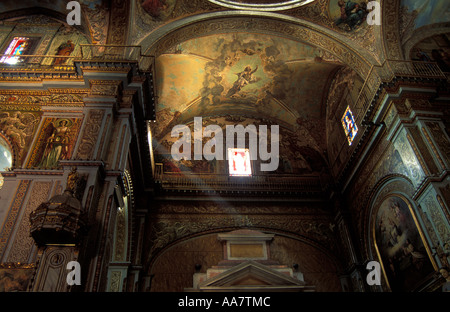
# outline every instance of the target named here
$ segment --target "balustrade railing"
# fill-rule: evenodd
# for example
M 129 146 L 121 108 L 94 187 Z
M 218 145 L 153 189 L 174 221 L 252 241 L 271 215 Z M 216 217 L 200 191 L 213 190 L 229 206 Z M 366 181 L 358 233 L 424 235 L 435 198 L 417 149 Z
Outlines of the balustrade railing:
M 323 191 L 323 186 L 320 177 L 316 176 L 295 176 L 287 174 L 276 174 L 254 175 L 247 177 L 236 177 L 223 174 L 196 174 L 187 172 L 183 173 L 163 173 L 162 164 L 156 162 L 155 167 L 155 180 L 165 189 L 202 190 L 204 191 L 237 190 L 247 191 L 252 190 L 264 191 L 263 190 L 271 191 L 314 192 L 319 192 Z
M 445 79 L 445 74 L 441 70 L 437 63 L 433 62 L 415 61 L 390 60 L 387 62 L 393 74 L 397 77 L 410 77 L 433 78 L 440 78 Z

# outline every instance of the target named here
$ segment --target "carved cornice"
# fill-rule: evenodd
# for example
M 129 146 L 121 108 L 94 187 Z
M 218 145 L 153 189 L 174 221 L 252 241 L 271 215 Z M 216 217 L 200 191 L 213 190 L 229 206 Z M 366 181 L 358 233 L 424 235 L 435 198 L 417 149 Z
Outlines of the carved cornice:
M 292 177 L 276 175 L 272 176 L 254 176 L 250 179 L 232 181 L 226 180 L 227 176 L 222 176 L 222 179 L 200 176 L 195 176 L 178 179 L 176 178 L 170 178 L 165 175 L 162 179 L 155 184 L 155 194 L 162 197 L 183 196 L 187 201 L 190 198 L 200 199 L 215 196 L 229 200 L 267 200 L 273 200 L 277 201 L 284 200 L 295 201 L 308 199 L 319 201 L 326 201 L 328 198 L 328 191 L 319 176 L 313 177 L 292 179 Z
M 91 96 L 100 96 L 115 97 L 119 95 L 120 95 L 122 87 L 122 81 L 116 80 L 89 80 L 89 83 L 91 87 L 89 94 Z
M 3 263 L 0 263 L 0 269 L 34 269 L 37 267 L 35 263 L 30 263 L 12 262 L 7 262 Z
M 53 105 L 64 104 L 65 106 L 69 105 L 78 104 L 83 104 L 83 98 L 86 94 L 86 90 L 74 89 L 69 88 L 62 90 L 58 89 L 54 89 L 43 91 L 17 90 L 0 90 L 0 103 L 5 103 L 2 105 L 22 105 L 26 104 L 33 105 L 38 105 L 42 106 L 47 105 Z M 29 107 L 23 107 L 27 109 Z

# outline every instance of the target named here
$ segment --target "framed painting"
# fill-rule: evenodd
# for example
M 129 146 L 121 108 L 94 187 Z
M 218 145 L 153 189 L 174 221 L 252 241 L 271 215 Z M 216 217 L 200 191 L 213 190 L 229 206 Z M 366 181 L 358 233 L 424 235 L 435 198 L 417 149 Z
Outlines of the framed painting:
M 383 200 L 375 213 L 373 225 L 373 239 L 388 287 L 393 291 L 413 291 L 431 275 L 435 273 L 435 264 L 432 263 L 430 251 L 425 242 L 424 236 L 421 230 L 411 206 L 405 197 L 398 195 L 389 195 Z
M 49 169 L 58 168 L 60 159 L 70 159 L 74 148 L 81 125 L 82 119 L 76 118 L 46 118 L 43 123 L 36 142 L 33 149 L 32 154 L 28 163 L 28 168 Z

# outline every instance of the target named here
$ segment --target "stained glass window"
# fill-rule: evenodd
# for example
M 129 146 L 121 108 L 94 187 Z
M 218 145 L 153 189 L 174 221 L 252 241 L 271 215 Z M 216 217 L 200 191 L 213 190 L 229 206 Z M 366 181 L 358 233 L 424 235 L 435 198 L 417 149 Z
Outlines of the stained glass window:
M 251 176 L 252 172 L 251 167 L 249 150 L 244 148 L 228 148 L 228 152 L 229 172 L 230 176 Z
M 22 59 L 18 56 L 23 55 L 25 55 L 28 50 L 29 50 L 30 46 L 30 38 L 24 37 L 14 37 L 11 41 L 5 52 L 4 51 L 5 56 L 2 56 L 0 60 L 0 63 L 15 64 L 22 61 Z M 10 56 L 6 56 L 7 55 L 12 55 Z
M 349 106 L 347 108 L 341 120 L 344 130 L 348 140 L 349 145 L 351 145 L 358 131 L 358 128 L 355 121 L 352 113 Z

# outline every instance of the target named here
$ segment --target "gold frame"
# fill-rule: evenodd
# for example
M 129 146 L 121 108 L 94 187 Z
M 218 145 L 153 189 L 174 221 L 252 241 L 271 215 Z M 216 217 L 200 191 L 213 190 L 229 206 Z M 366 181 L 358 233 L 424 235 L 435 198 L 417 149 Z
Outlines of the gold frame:
M 388 198 L 393 197 L 397 197 L 404 201 L 406 204 L 413 220 L 426 251 L 435 272 L 438 272 L 438 267 L 433 257 L 432 258 L 432 253 L 428 243 L 424 235 L 422 228 L 419 223 L 415 212 L 413 209 L 411 202 L 407 197 L 401 194 L 396 193 L 392 193 L 385 196 L 380 200 L 374 201 L 374 205 L 378 202 L 380 203 L 377 208 L 372 205 L 372 208 L 376 208 L 376 211 L 372 210 L 370 229 L 371 229 L 371 236 L 372 240 L 377 256 L 378 260 L 380 263 L 384 278 L 385 281 L 389 290 L 392 291 L 386 272 L 376 239 L 375 228 L 376 222 L 376 216 L 382 203 L 384 203 Z

